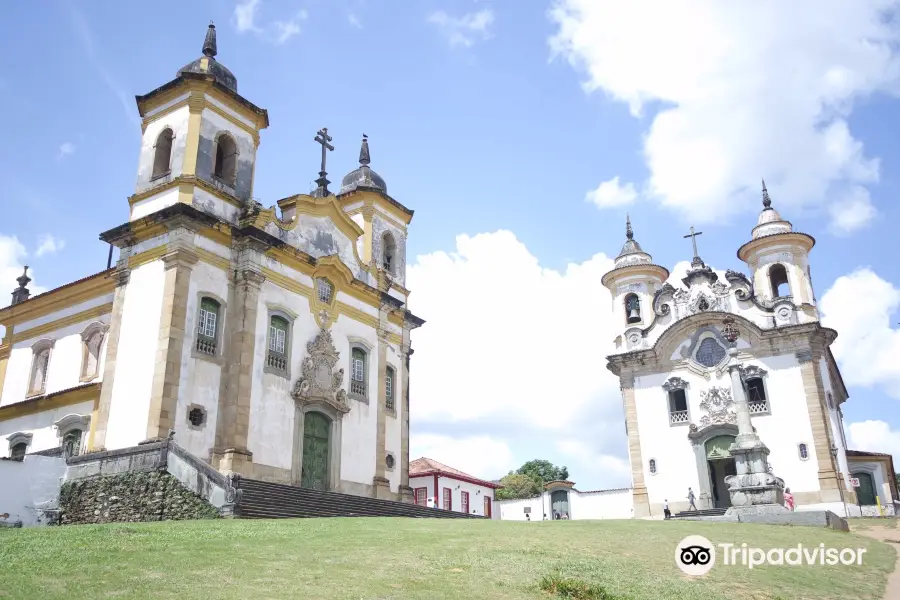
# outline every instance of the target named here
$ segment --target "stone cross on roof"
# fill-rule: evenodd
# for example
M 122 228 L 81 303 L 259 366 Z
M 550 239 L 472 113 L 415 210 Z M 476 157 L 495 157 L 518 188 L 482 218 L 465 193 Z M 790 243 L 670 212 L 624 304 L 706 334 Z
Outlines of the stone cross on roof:
M 335 147 L 330 144 L 332 138 L 328 133 L 327 128 L 323 128 L 318 131 L 314 141 L 322 145 L 321 168 L 319 173 L 319 177 L 316 181 L 318 187 L 313 195 L 317 197 L 324 197 L 330 195 L 328 188 L 330 182 L 327 178 L 326 165 L 327 155 L 327 151 L 333 151 Z

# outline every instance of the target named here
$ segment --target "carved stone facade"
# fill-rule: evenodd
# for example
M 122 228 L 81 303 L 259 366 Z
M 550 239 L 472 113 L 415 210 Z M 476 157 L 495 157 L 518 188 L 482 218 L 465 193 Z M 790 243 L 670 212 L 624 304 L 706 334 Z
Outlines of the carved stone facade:
M 291 395 L 299 404 L 308 404 L 314 402 L 325 402 L 341 414 L 349 412 L 346 391 L 341 387 L 344 379 L 344 372 L 343 368 L 335 370 L 335 366 L 339 358 L 339 354 L 334 345 L 331 334 L 328 330 L 323 329 L 312 342 L 307 343 L 307 355 L 303 360 L 301 366 L 302 376 L 295 382 Z
M 700 392 L 701 399 L 700 406 L 706 413 L 700 420 L 700 427 L 705 428 L 712 425 L 731 424 L 736 424 L 736 417 L 731 390 L 723 387 L 711 387 Z

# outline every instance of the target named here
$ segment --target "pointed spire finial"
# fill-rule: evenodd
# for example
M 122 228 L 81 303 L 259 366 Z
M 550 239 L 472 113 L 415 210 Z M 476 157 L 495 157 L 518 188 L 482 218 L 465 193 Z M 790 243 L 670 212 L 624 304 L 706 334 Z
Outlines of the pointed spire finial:
M 633 240 L 634 236 L 632 226 L 630 219 L 630 214 L 626 213 L 626 236 L 628 240 Z
M 762 181 L 762 192 L 763 204 L 766 209 L 770 208 L 772 203 L 768 192 L 766 186 L 764 179 Z
M 30 292 L 26 287 L 31 280 L 27 273 L 29 267 L 25 265 L 23 274 L 16 279 L 19 284 L 19 288 L 18 288 L 12 292 L 12 304 L 14 305 L 27 300 L 30 296 Z
M 370 153 L 366 134 L 363 134 L 363 137 L 359 157 L 359 161 L 360 165 L 366 166 L 370 164 Z
M 217 54 L 216 32 L 214 23 L 210 21 L 204 42 L 202 51 L 203 55 L 213 59 Z

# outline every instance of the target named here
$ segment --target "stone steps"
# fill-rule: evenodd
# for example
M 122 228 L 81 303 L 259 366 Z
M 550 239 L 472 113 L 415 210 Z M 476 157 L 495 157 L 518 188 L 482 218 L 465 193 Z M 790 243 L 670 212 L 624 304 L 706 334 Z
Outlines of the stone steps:
M 724 516 L 728 508 L 715 508 L 713 509 L 707 509 L 692 511 L 684 511 L 674 514 L 672 518 L 704 517 L 707 516 Z
M 424 507 L 417 505 L 394 501 L 334 492 L 306 489 L 288 485 L 241 478 L 236 483 L 241 492 L 241 498 L 236 517 L 245 518 L 310 518 L 333 517 L 399 517 L 422 518 L 485 518 L 479 515 L 469 515 L 458 512 Z

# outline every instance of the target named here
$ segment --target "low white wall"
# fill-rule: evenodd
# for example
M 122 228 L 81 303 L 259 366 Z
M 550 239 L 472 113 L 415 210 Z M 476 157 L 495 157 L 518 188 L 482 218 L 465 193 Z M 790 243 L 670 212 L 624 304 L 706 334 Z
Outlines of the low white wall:
M 9 516 L 5 521 L 11 523 L 18 521 L 25 527 L 45 525 L 47 520 L 40 508 L 57 508 L 60 487 L 67 468 L 63 458 L 26 455 L 23 461 L 0 460 L 0 514 L 8 512 Z
M 542 521 L 544 511 L 542 507 L 543 499 L 543 495 L 536 497 L 527 499 L 515 500 L 504 500 L 495 502 L 494 519 L 513 521 L 524 521 L 529 520 L 524 509 L 530 508 L 530 520 L 535 521 Z
M 633 518 L 633 498 L 631 489 L 618 489 L 587 492 L 578 492 L 573 490 L 569 492 L 569 512 L 571 520 L 628 519 Z M 542 521 L 546 513 L 548 520 L 552 519 L 550 507 L 549 493 L 545 492 L 540 496 L 528 499 L 496 501 L 493 519 L 524 521 L 529 520 L 525 509 L 530 508 L 530 521 Z

